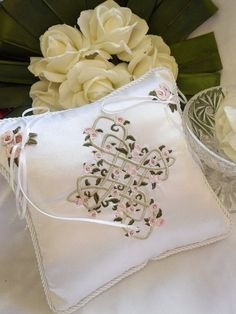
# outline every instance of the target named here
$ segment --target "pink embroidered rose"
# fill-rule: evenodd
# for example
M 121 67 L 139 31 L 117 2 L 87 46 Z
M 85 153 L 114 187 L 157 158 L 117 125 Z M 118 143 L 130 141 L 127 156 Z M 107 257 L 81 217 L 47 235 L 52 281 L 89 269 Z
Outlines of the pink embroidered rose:
M 115 120 L 115 124 L 119 125 L 123 125 L 125 121 L 125 119 L 124 118 L 119 116 L 120 117 L 116 117 Z
M 82 197 L 76 196 L 76 201 L 75 202 L 78 207 L 83 205 L 83 202 L 81 198 Z
M 87 163 L 86 162 L 83 166 L 83 168 L 84 172 L 90 174 L 92 172 L 93 168 L 93 166 Z
M 11 131 L 6 131 L 2 136 L 2 145 L 6 146 L 7 145 L 13 142 L 14 138 L 14 133 Z
M 158 225 L 161 226 L 165 223 L 165 220 L 162 218 L 158 218 Z
M 135 231 L 134 230 L 130 230 L 127 232 L 127 236 L 130 237 L 134 237 L 135 233 Z
M 116 177 L 114 178 L 119 178 L 121 174 L 121 173 L 120 169 L 116 168 L 115 168 L 112 173 L 114 173 L 112 174 Z
M 168 86 L 164 84 L 160 84 L 158 89 L 155 90 L 156 94 L 159 99 L 164 101 L 169 100 L 170 96 L 171 96 L 171 92 Z
M 158 175 L 154 175 L 150 174 L 149 177 L 150 184 L 151 183 L 160 183 L 160 179 Z
M 170 154 L 168 150 L 169 149 L 163 148 L 162 151 L 161 151 L 163 156 L 167 158 L 171 155 Z
M 16 133 L 18 134 L 15 134 L 14 138 L 14 142 L 17 144 L 21 142 L 22 142 L 22 134 L 20 133 Z
M 124 169 L 126 172 L 127 173 L 132 176 L 136 175 L 137 174 L 137 170 L 135 166 L 131 164 L 126 164 L 124 168 Z
M 156 166 L 157 164 L 157 160 L 155 158 L 151 158 L 149 162 L 149 165 L 152 166 Z
M 127 209 L 129 213 L 134 213 L 135 211 L 135 207 L 133 206 L 129 206 Z
M 154 203 L 150 205 L 150 209 L 154 211 L 158 210 L 159 209 L 159 205 L 156 203 Z
M 98 161 L 102 159 L 103 157 L 102 153 L 98 151 L 97 150 L 94 154 L 95 160 Z
M 84 133 L 90 135 L 91 138 L 94 139 L 97 137 L 97 133 L 95 129 L 91 128 L 86 128 L 84 131 Z
M 109 143 L 105 145 L 105 149 L 109 151 L 111 151 L 113 147 L 110 143 Z
M 90 216 L 94 218 L 96 218 L 97 212 L 95 210 L 91 210 L 93 211 L 90 211 Z
M 119 193 L 117 189 L 113 189 L 111 192 L 111 196 L 116 198 L 119 197 Z
M 124 202 L 120 202 L 117 207 L 117 211 L 119 214 L 123 214 L 126 210 L 126 206 Z

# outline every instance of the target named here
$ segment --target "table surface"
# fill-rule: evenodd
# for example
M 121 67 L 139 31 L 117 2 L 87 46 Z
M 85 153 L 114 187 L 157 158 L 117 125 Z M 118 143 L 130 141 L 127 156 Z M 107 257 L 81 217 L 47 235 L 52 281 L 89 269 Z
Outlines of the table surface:
M 138 273 L 124 280 L 86 305 L 83 309 L 79 310 L 74 314 L 141 314 L 145 313 L 154 314 L 236 314 L 236 214 L 232 218 L 232 235 L 227 239 L 209 246 L 182 253 L 157 262 L 150 262 L 147 267 Z M 17 217 L 13 195 L 4 179 L 0 175 L 0 307 L 0 314 L 47 314 L 51 313 L 47 305 L 40 279 L 29 233 L 25 226 L 24 221 L 20 221 Z M 236 0 L 214 0 L 220 9 L 216 15 L 201 26 L 192 36 L 215 30 L 217 40 L 224 67 L 222 79 L 222 84 L 236 84 L 236 60 L 235 56 L 236 40 L 236 28 L 235 24 L 236 12 Z

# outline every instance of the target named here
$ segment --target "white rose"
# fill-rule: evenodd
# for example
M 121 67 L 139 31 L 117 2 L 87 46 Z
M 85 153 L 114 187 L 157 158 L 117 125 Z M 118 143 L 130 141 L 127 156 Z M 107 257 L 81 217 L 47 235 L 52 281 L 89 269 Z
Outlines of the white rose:
M 131 50 L 131 54 L 126 52 L 125 51 L 119 54 L 118 55 L 119 59 L 123 61 L 129 62 L 136 56 L 140 54 L 147 54 L 151 52 L 154 48 L 156 48 L 158 53 L 163 53 L 169 55 L 170 55 L 170 49 L 168 45 L 163 41 L 162 37 L 154 35 L 145 35 L 143 39 L 135 48 Z
M 59 84 L 54 83 L 46 81 L 40 81 L 35 83 L 31 86 L 30 95 L 30 96 L 33 100 L 32 107 L 39 107 L 37 106 L 43 107 L 47 107 L 52 111 L 56 111 L 61 109 L 59 105 L 59 95 L 58 91 L 59 87 Z
M 67 52 L 75 52 L 79 50 L 83 47 L 83 38 L 79 30 L 65 24 L 55 25 L 49 28 L 40 38 L 40 46 L 42 53 L 45 58 L 49 57 L 53 57 L 65 54 Z
M 130 9 L 126 7 L 120 7 L 116 2 L 109 0 L 98 6 L 93 10 L 88 10 L 81 12 L 80 16 L 78 19 L 78 24 L 83 35 L 89 40 L 92 45 L 95 45 L 111 54 L 116 54 L 124 51 L 131 53 L 131 49 L 137 46 L 143 39 L 148 30 L 148 26 L 145 20 L 132 13 Z
M 231 94 L 225 97 L 216 113 L 215 118 L 215 127 L 216 135 L 220 147 L 229 158 L 236 162 L 236 92 L 232 92 Z
M 143 51 L 142 46 L 140 50 L 133 50 L 133 57 L 128 65 L 128 69 L 135 79 L 139 77 L 151 69 L 157 67 L 163 66 L 169 68 L 172 72 L 175 78 L 177 78 L 178 72 L 178 67 L 174 57 L 170 56 L 170 50 L 168 46 L 164 42 L 161 37 L 153 35 L 148 35 L 148 40 L 152 39 L 151 40 L 151 46 L 147 46 L 146 51 Z
M 86 103 L 93 102 L 111 92 L 115 89 L 129 82 L 130 82 L 131 77 L 127 70 L 127 66 L 125 63 L 121 63 L 116 66 L 109 62 L 105 60 L 93 59 L 95 60 L 82 60 L 77 63 L 69 72 L 67 76 L 67 80 L 62 83 L 59 89 L 59 101 L 62 108 L 67 108 L 76 107 Z

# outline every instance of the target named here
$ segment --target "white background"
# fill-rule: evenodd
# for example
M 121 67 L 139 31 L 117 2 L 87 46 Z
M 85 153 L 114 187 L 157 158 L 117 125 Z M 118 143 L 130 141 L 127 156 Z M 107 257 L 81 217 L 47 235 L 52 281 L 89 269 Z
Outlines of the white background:
M 233 231 L 230 238 L 210 246 L 179 254 L 157 262 L 152 262 L 143 270 L 115 286 L 95 299 L 75 314 L 141 314 L 145 313 L 154 314 L 236 314 L 236 215 L 233 215 Z M 25 227 L 25 223 L 17 218 L 13 196 L 4 179 L 0 176 L 0 314 L 47 314 L 51 313 L 47 305 L 44 295 L 29 234 Z M 222 79 L 223 84 L 236 84 L 236 0 L 214 0 L 220 9 L 216 15 L 200 27 L 193 35 L 197 35 L 214 30 L 217 40 L 224 67 Z

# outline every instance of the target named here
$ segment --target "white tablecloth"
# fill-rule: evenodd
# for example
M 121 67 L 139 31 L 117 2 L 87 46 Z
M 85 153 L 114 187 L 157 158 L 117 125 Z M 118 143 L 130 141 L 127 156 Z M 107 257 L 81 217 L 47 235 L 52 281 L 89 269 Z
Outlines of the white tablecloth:
M 179 254 L 157 262 L 152 262 L 143 270 L 120 283 L 95 299 L 75 314 L 141 314 L 145 313 L 154 314 L 236 314 L 236 215 L 232 216 L 233 224 L 233 231 L 230 238 L 210 246 Z M 0 314 L 47 314 L 51 313 L 47 305 L 42 288 L 30 237 L 24 222 L 17 219 L 13 195 L 4 180 L 0 175 Z M 236 59 L 235 55 L 236 43 L 236 0 L 214 0 L 220 8 L 219 12 L 196 31 L 195 35 L 214 30 L 217 38 L 224 67 L 222 84 L 236 84 Z

